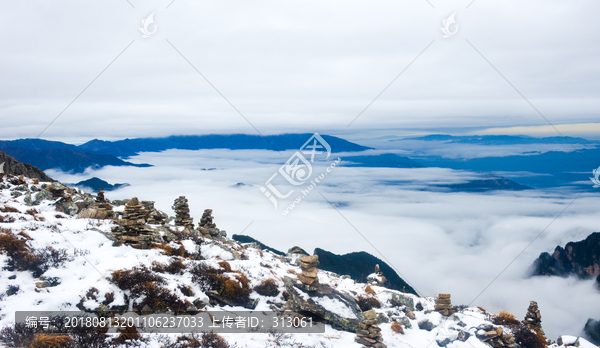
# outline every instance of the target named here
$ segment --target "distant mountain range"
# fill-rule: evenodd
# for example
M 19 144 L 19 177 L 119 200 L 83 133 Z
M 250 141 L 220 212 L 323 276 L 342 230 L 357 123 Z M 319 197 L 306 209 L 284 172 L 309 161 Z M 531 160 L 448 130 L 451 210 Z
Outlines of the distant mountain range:
M 533 137 L 518 135 L 484 135 L 462 136 L 455 136 L 444 134 L 433 134 L 431 135 L 416 137 L 411 137 L 399 139 L 393 139 L 389 141 L 419 140 L 426 141 L 436 141 L 450 143 L 478 144 L 481 145 L 511 145 L 534 144 L 580 144 L 584 145 L 593 144 L 600 144 L 600 142 L 577 137 L 562 137 L 558 136 L 554 137 Z
M 253 150 L 274 150 L 279 151 L 300 149 L 313 134 L 289 134 L 261 136 L 240 134 L 224 135 L 178 136 L 173 136 L 162 138 L 147 138 L 127 139 L 116 141 L 104 141 L 95 139 L 79 146 L 80 149 L 90 152 L 108 154 L 124 158 L 136 155 L 141 152 L 157 152 L 170 149 L 191 150 L 210 149 Z M 359 145 L 334 136 L 322 135 L 323 139 L 331 146 L 332 152 L 357 152 L 367 150 L 372 148 Z
M 104 191 L 110 191 L 115 190 L 121 187 L 130 186 L 126 183 L 118 183 L 113 185 L 107 182 L 96 177 L 94 177 L 74 184 L 68 184 L 66 185 L 82 188 L 88 188 L 94 191 L 92 192 L 98 192 L 100 188 Z
M 172 149 L 188 150 L 211 149 L 229 149 L 236 150 L 247 149 L 270 150 L 276 149 L 280 151 L 300 148 L 313 134 L 287 134 L 262 137 L 257 135 L 234 134 L 234 135 L 173 136 L 160 138 L 140 138 L 115 141 L 105 141 L 95 139 L 78 146 L 61 142 L 38 139 L 22 139 L 7 141 L 0 141 L 0 149 L 22 162 L 29 163 L 43 170 L 52 169 L 59 169 L 66 172 L 81 173 L 87 168 L 97 169 L 106 166 L 127 166 L 148 167 L 150 164 L 136 164 L 122 160 L 143 152 L 157 152 Z M 331 146 L 333 152 L 357 152 L 371 149 L 334 136 L 322 135 L 323 139 Z
M 595 148 L 600 142 L 572 137 L 553 137 L 537 138 L 522 136 L 487 135 L 483 136 L 455 136 L 438 134 L 420 137 L 391 140 L 398 144 L 398 150 L 402 149 L 402 140 L 416 140 L 426 142 L 442 142 L 449 145 L 461 143 L 491 146 L 537 144 L 580 144 L 588 147 L 570 152 L 554 151 L 530 153 L 515 155 L 478 158 L 448 158 L 419 152 L 407 157 L 392 153 L 386 153 L 374 155 L 356 153 L 372 149 L 334 136 L 321 135 L 331 146 L 333 153 L 351 153 L 343 158 L 345 167 L 371 167 L 404 168 L 436 167 L 494 174 L 496 179 L 449 185 L 450 190 L 477 192 L 493 190 L 519 190 L 531 188 L 570 187 L 592 190 L 589 178 L 592 172 L 600 163 L 600 148 Z M 136 164 L 123 160 L 143 152 L 156 152 L 170 149 L 191 150 L 208 149 L 255 150 L 298 150 L 313 134 L 302 134 L 286 134 L 265 136 L 240 134 L 226 135 L 174 136 L 159 138 L 142 138 L 107 141 L 95 139 L 78 146 L 61 142 L 38 139 L 21 139 L 9 141 L 0 141 L 0 148 L 20 161 L 32 164 L 42 170 L 54 168 L 67 172 L 81 173 L 87 168 L 97 169 L 106 166 L 151 166 L 147 164 Z M 504 173 L 520 173 L 513 176 Z
M 377 167 L 400 168 L 420 168 L 424 167 L 423 165 L 414 161 L 409 158 L 390 153 L 375 155 L 351 156 L 344 156 L 342 161 L 347 162 L 342 165 L 349 167 Z

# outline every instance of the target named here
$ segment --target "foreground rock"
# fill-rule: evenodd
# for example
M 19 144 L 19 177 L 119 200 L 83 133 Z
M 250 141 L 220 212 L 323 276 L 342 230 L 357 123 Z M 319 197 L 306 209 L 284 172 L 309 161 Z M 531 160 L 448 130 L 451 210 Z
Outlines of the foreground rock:
M 384 285 L 387 281 L 387 279 L 380 270 L 379 264 L 376 264 L 375 268 L 374 273 L 371 274 L 367 276 L 367 280 L 368 284 L 373 285 L 380 286 L 384 286 Z
M 0 176 L 5 175 L 23 176 L 45 182 L 53 182 L 54 180 L 47 176 L 43 171 L 36 167 L 29 164 L 23 163 L 11 156 L 0 150 L 0 166 L 2 166 L 0 172 Z
M 364 312 L 364 319 L 360 322 L 356 331 L 357 336 L 354 341 L 368 347 L 380 348 L 384 348 L 388 347 L 383 343 L 383 338 L 381 332 L 381 330 L 378 325 L 377 316 L 375 310 L 371 310 Z
M 305 292 L 302 288 L 302 283 L 296 283 L 292 278 L 285 276 L 284 282 L 287 293 L 288 299 L 282 310 L 291 310 L 295 312 L 308 312 L 327 321 L 334 327 L 345 330 L 355 332 L 359 324 L 364 317 L 358 305 L 353 297 L 345 293 L 337 291 L 328 286 L 323 285 L 319 286 L 316 290 L 309 293 Z M 330 310 L 334 306 L 336 310 Z

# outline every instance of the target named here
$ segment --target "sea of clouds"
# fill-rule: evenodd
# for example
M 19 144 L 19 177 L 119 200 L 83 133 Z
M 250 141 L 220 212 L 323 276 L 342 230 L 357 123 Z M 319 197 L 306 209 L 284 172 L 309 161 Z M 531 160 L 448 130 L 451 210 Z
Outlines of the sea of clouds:
M 210 150 L 190 151 L 170 150 L 160 153 L 143 153 L 131 159 L 134 163 L 152 163 L 150 168 L 108 167 L 78 175 L 49 171 L 52 177 L 63 182 L 76 182 L 95 176 L 112 183 L 128 183 L 132 185 L 106 194 L 111 199 L 137 198 L 156 201 L 156 207 L 170 214 L 173 200 L 182 194 L 188 198 L 194 221 L 198 223 L 204 209 L 211 208 L 218 227 L 231 234 L 246 234 L 282 251 L 297 245 L 311 252 L 316 246 L 339 254 L 363 250 L 389 262 L 422 295 L 434 295 L 444 292 L 452 293 L 452 303 L 478 305 L 494 312 L 506 309 L 522 319 L 530 300 L 538 301 L 543 318 L 543 325 L 550 339 L 555 339 L 561 334 L 579 335 L 588 317 L 600 318 L 600 295 L 591 282 L 569 278 L 545 277 L 526 278 L 529 267 L 541 252 L 552 252 L 556 246 L 582 239 L 600 228 L 600 217 L 597 196 L 587 193 L 569 192 L 534 190 L 515 192 L 467 193 L 431 191 L 431 185 L 464 182 L 477 177 L 476 173 L 437 168 L 397 169 L 336 167 L 287 216 L 280 213 L 292 201 L 280 200 L 277 210 L 259 189 L 284 163 L 293 152 Z M 334 153 L 327 161 L 316 163 L 312 175 L 321 173 L 337 157 Z M 298 186 L 292 197 L 296 197 L 305 186 Z M 401 184 L 386 185 L 390 180 Z

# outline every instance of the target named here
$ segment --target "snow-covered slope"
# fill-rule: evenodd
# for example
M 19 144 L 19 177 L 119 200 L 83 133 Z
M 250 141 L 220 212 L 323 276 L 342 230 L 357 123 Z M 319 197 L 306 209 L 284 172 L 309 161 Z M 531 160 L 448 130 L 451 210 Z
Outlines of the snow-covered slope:
M 4 267 L 0 272 L 0 324 L 4 329 L 14 326 L 15 311 L 76 311 L 82 309 L 93 311 L 112 309 L 137 310 L 144 308 L 166 312 L 217 310 L 239 310 L 280 311 L 300 308 L 289 295 L 293 290 L 304 300 L 331 314 L 344 318 L 360 320 L 361 313 L 357 316 L 345 302 L 330 296 L 317 296 L 298 287 L 289 285 L 301 271 L 297 264 L 297 257 L 281 257 L 250 244 L 243 245 L 225 237 L 199 233 L 188 234 L 183 227 L 174 225 L 172 219 L 164 226 L 152 225 L 148 227 L 176 237 L 154 245 L 152 249 L 136 249 L 127 245 L 113 246 L 112 228 L 118 225 L 118 220 L 77 218 L 78 211 L 94 206 L 95 197 L 75 189 L 55 187 L 26 178 L 4 177 L 0 183 L 0 250 L 0 263 Z M 319 270 L 318 275 L 320 286 L 355 300 L 364 308 L 374 306 L 384 344 L 388 347 L 426 347 L 473 348 L 498 346 L 498 340 L 510 341 L 510 334 L 518 343 L 521 338 L 515 331 L 521 326 L 514 324 L 497 325 L 504 320 L 479 308 L 454 307 L 459 311 L 448 318 L 433 310 L 436 298 L 415 296 L 373 285 L 358 283 L 347 277 Z M 285 334 L 265 333 L 225 334 L 221 335 L 232 347 L 362 347 L 354 341 L 357 333 L 341 329 L 335 322 L 329 321 L 324 334 Z M 140 339 L 125 344 L 153 347 L 185 345 L 176 343 L 178 335 L 142 334 Z M 124 279 L 135 274 L 144 276 L 153 286 L 160 298 L 150 299 L 135 284 L 128 284 Z M 19 258 L 24 252 L 38 258 L 33 263 Z M 276 285 L 276 289 L 262 290 L 269 279 Z M 596 347 L 579 337 L 579 347 Z M 563 344 L 574 343 L 578 338 L 564 336 Z M 117 344 L 110 341 L 116 334 L 107 338 L 106 347 Z M 123 211 L 123 206 L 115 206 L 113 212 Z M 211 289 L 211 281 L 218 282 L 219 286 Z M 233 286 L 228 293 L 223 287 Z

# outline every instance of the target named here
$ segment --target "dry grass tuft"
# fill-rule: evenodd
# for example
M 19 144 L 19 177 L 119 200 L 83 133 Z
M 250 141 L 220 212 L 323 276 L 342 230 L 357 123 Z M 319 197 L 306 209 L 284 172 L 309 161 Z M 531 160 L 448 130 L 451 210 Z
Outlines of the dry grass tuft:
M 404 334 L 404 331 L 402 325 L 398 322 L 393 322 L 391 325 L 391 329 L 396 333 L 400 334 Z
M 37 334 L 29 346 L 29 348 L 64 348 L 72 346 L 73 340 L 69 336 L 65 336 L 44 334 Z

